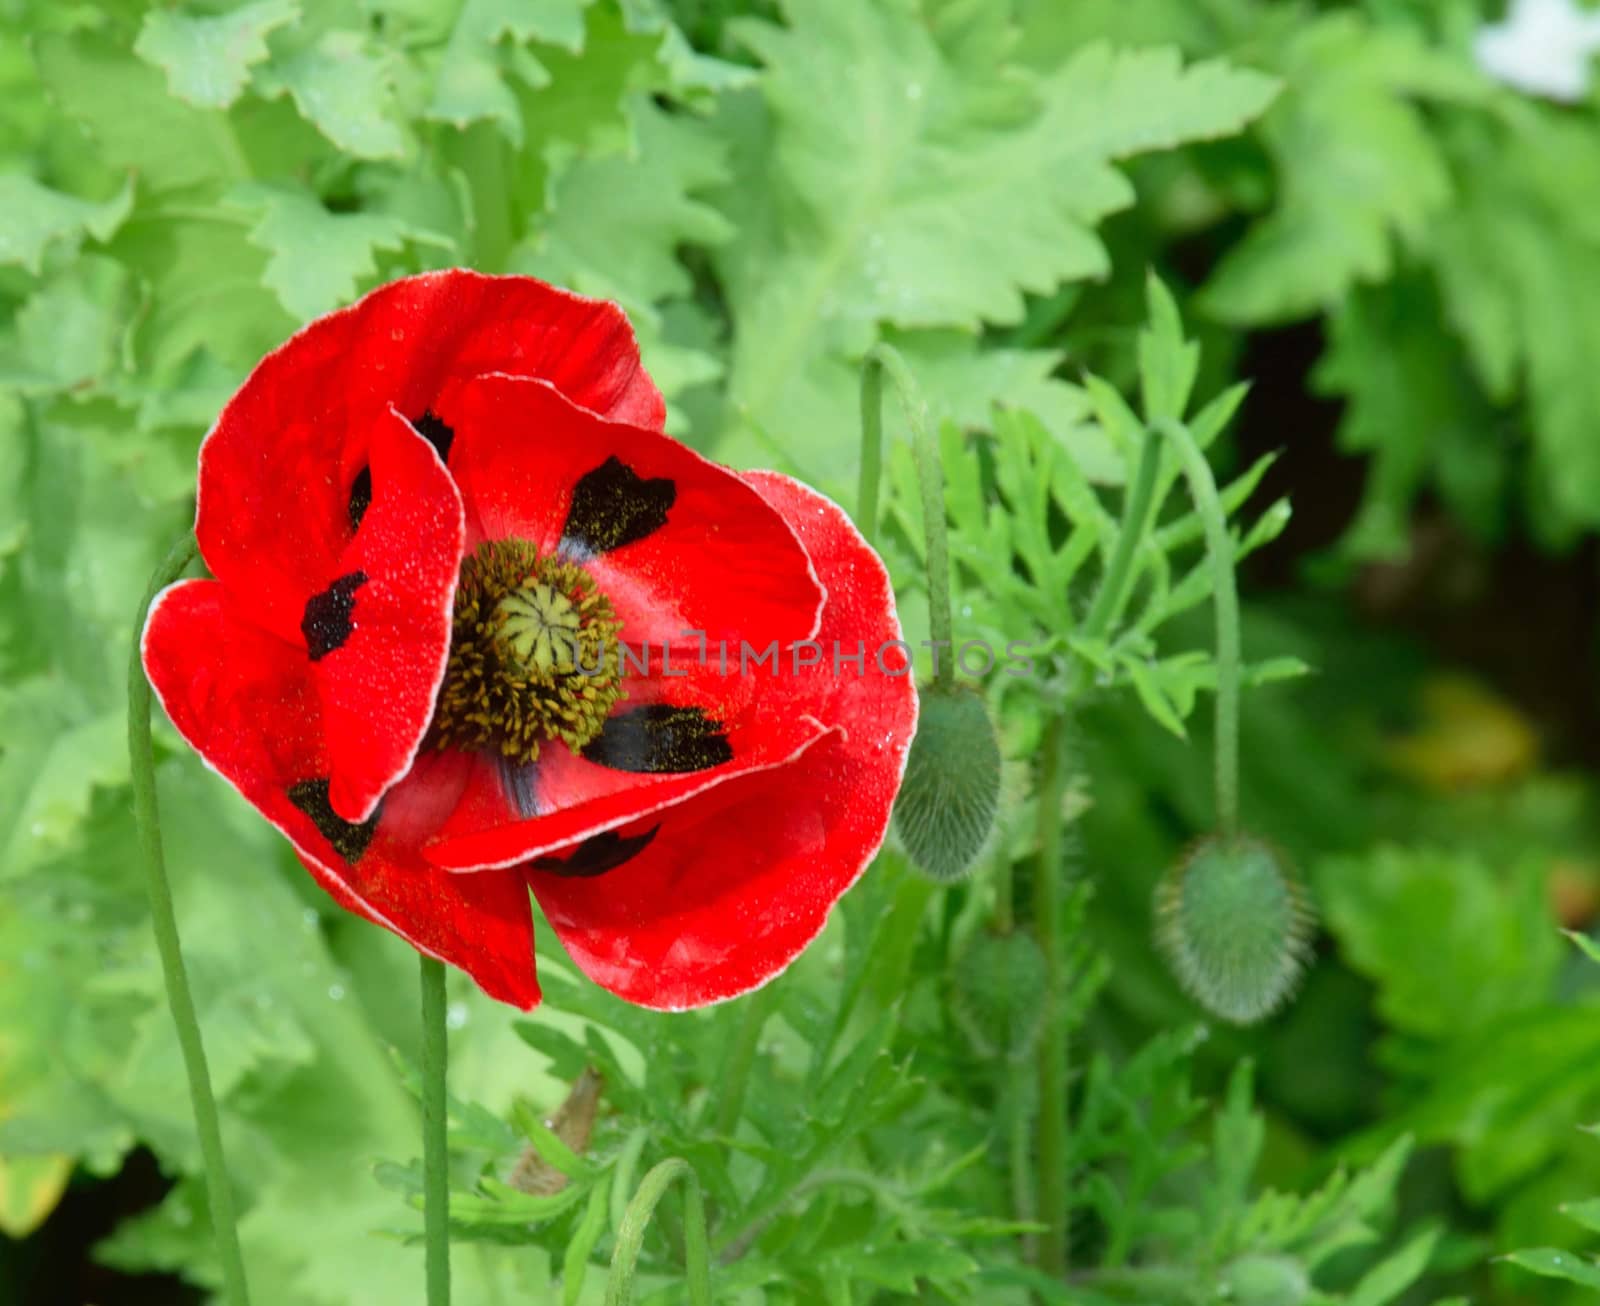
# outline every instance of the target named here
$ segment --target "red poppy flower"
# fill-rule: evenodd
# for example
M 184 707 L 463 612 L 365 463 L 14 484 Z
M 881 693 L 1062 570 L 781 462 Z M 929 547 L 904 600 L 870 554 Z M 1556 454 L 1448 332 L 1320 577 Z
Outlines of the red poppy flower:
M 530 889 L 579 968 L 620 997 L 655 1008 L 683 1008 L 732 997 L 771 978 L 803 948 L 882 842 L 916 719 L 916 698 L 885 568 L 836 505 L 777 473 L 733 474 L 663 434 L 664 408 L 620 310 L 531 280 L 456 270 L 399 280 L 306 328 L 263 361 L 229 402 L 201 448 L 196 536 L 215 579 L 182 581 L 157 596 L 143 635 L 144 668 L 180 734 L 290 840 L 306 868 L 340 904 L 466 971 L 494 998 L 536 1004 Z

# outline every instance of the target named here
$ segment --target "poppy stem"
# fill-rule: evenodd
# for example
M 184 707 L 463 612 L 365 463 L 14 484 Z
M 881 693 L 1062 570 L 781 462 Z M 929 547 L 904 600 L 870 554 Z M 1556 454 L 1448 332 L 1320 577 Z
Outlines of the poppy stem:
M 175 544 L 154 573 L 140 607 L 133 640 L 128 685 L 128 738 L 134 815 L 145 868 L 153 931 L 161 961 L 169 1006 L 183 1057 L 204 1169 L 211 1221 L 222 1274 L 224 1300 L 230 1306 L 248 1306 L 249 1294 L 237 1233 L 233 1197 L 200 1027 L 187 977 L 164 856 L 150 722 L 152 693 L 142 665 L 142 637 L 148 611 L 158 592 L 179 578 L 198 552 L 193 535 L 187 533 Z
M 1238 766 L 1241 659 L 1240 617 L 1232 540 L 1210 463 L 1187 427 L 1172 418 L 1161 417 L 1151 427 L 1175 448 L 1180 458 L 1192 500 L 1203 524 L 1211 573 L 1216 641 L 1217 677 L 1214 736 L 1215 794 L 1218 824 L 1223 837 L 1230 840 L 1237 834 L 1239 821 Z
M 1067 722 L 1064 711 L 1048 721 L 1040 751 L 1037 840 L 1039 861 L 1034 886 L 1034 927 L 1046 968 L 1044 1025 L 1035 1059 L 1040 1096 L 1037 1129 L 1037 1193 L 1039 1220 L 1046 1229 L 1032 1244 L 1039 1265 L 1048 1273 L 1064 1275 L 1070 1261 L 1069 1190 L 1065 1156 L 1070 1127 L 1068 1034 L 1062 1018 L 1066 942 L 1062 926 L 1061 871 L 1062 834 L 1060 808 L 1066 780 L 1065 746 Z M 1140 546 L 1148 526 L 1160 466 L 1161 438 L 1147 431 L 1134 476 L 1127 489 L 1112 555 L 1080 629 L 1085 640 L 1104 640 L 1126 603 Z M 1068 704 L 1090 681 L 1090 668 L 1080 655 L 1068 669 Z
M 1038 1243 L 1040 1269 L 1057 1276 L 1065 1274 L 1070 1258 L 1068 1171 L 1067 1167 L 1069 1046 L 1064 1017 L 1066 968 L 1062 904 L 1062 824 L 1060 812 L 1067 771 L 1065 763 L 1066 715 L 1057 711 L 1047 723 L 1040 751 L 1041 763 L 1038 797 L 1038 866 L 1034 884 L 1034 924 L 1045 963 L 1044 1018 L 1037 1054 L 1039 1105 L 1037 1132 L 1037 1194 L 1039 1222 L 1045 1226 Z
M 432 957 L 420 955 L 421 1006 L 421 1092 L 423 1144 L 425 1269 L 428 1306 L 448 1306 L 450 1299 L 448 1154 L 446 1134 L 446 1079 L 447 1052 L 445 964 Z
M 691 1306 L 711 1306 L 710 1257 L 704 1201 L 698 1177 L 692 1166 L 682 1158 L 675 1157 L 662 1161 L 646 1174 L 626 1209 L 617 1234 L 605 1296 L 605 1306 L 629 1306 L 633 1299 L 635 1270 L 645 1231 L 661 1198 L 674 1181 L 682 1179 L 685 1191 L 685 1218 L 684 1237 L 688 1300 Z
M 953 687 L 955 658 L 950 593 L 950 569 L 942 462 L 933 436 L 926 404 L 903 356 L 889 344 L 879 342 L 869 349 L 864 359 L 861 390 L 862 444 L 857 523 L 870 545 L 875 540 L 882 455 L 881 401 L 883 372 L 887 371 L 894 381 L 912 434 L 923 514 L 930 634 L 935 666 L 934 683 L 945 690 Z

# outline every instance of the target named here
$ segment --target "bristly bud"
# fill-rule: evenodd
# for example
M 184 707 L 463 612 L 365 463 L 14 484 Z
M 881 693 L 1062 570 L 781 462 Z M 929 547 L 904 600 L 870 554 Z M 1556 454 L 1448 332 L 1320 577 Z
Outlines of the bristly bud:
M 1015 932 L 1007 934 L 979 933 L 962 952 L 952 978 L 951 1013 L 980 1056 L 1021 1061 L 1030 1055 L 1042 1026 L 1047 975 L 1044 954 L 1031 933 Z
M 1244 836 L 1229 840 L 1214 835 L 1197 842 L 1156 887 L 1156 939 L 1183 988 L 1212 1015 L 1235 1024 L 1249 1024 L 1261 1020 L 1278 1008 L 1293 991 L 1307 958 L 1315 918 L 1304 890 L 1282 857 L 1265 842 Z
M 917 730 L 911 746 L 902 787 L 895 806 L 895 827 L 914 866 L 931 878 L 944 884 L 962 878 L 976 862 L 994 826 L 1001 781 L 1002 761 L 996 732 L 980 691 L 972 686 L 930 686 L 923 690 Z

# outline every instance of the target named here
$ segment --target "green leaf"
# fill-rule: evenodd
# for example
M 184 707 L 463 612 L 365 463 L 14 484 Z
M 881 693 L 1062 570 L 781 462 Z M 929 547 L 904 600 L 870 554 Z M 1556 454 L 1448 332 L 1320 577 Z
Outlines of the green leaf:
M 581 51 L 584 35 L 583 11 L 591 0 L 559 0 L 533 7 L 513 0 L 465 0 L 456 19 L 436 75 L 428 117 L 462 127 L 485 118 L 496 122 L 508 141 L 520 149 L 524 143 L 523 119 L 516 96 L 506 83 L 513 71 L 533 86 L 548 84 L 551 76 L 537 58 L 520 47 L 534 40 L 560 45 L 573 52 Z M 508 36 L 521 57 L 514 62 L 500 46 Z
M 1280 183 L 1275 207 L 1224 258 L 1201 296 L 1205 310 L 1231 324 L 1285 321 L 1334 307 L 1353 282 L 1385 279 L 1395 266 L 1395 241 L 1421 242 L 1450 205 L 1453 189 L 1447 164 L 1416 101 L 1468 101 L 1486 94 L 1487 86 L 1455 57 L 1430 49 L 1405 25 L 1374 27 L 1354 12 L 1336 12 L 1296 27 L 1275 62 L 1288 90 L 1262 120 L 1260 133 L 1276 165 Z
M 250 68 L 268 57 L 267 34 L 299 18 L 297 0 L 260 0 L 218 16 L 198 16 L 180 9 L 154 8 L 146 14 L 133 48 L 136 54 L 165 72 L 172 95 L 202 108 L 226 108 L 239 98 L 247 82 Z
M 1600 373 L 1591 365 L 1600 341 L 1600 226 L 1593 218 L 1600 200 L 1600 168 L 1588 147 L 1591 129 L 1532 106 L 1519 105 L 1494 120 L 1462 121 L 1448 138 L 1460 178 L 1458 199 L 1433 227 L 1431 249 L 1446 314 L 1462 336 L 1482 385 L 1500 403 L 1515 396 L 1519 380 L 1525 388 L 1535 434 L 1534 484 L 1553 511 L 1532 516 L 1547 538 L 1558 538 L 1574 526 L 1600 524 L 1600 455 L 1591 435 L 1600 416 Z M 1492 427 L 1478 436 L 1478 446 L 1497 454 Z
M 815 404 L 794 392 L 805 384 L 845 389 L 853 371 L 830 372 L 831 359 L 859 357 L 884 322 L 906 327 L 976 326 L 1022 318 L 1024 291 L 1047 292 L 1066 279 L 1103 275 L 1108 264 L 1092 225 L 1133 200 L 1132 187 L 1109 160 L 1237 129 L 1267 103 L 1274 85 L 1261 75 L 1208 64 L 1185 70 L 1174 52 L 1086 49 L 1053 76 L 1034 80 L 994 60 L 982 44 L 946 49 L 907 4 L 865 5 L 831 0 L 795 6 L 786 30 L 745 21 L 736 30 L 767 66 L 762 85 L 768 118 L 731 98 L 723 121 L 741 173 L 752 179 L 728 204 L 740 236 L 717 257 L 731 297 L 736 327 L 730 383 L 733 414 L 770 432 L 788 450 L 806 450 L 816 438 Z M 971 258 L 972 240 L 982 239 L 985 257 Z
M 48 280 L 24 302 L 11 324 L 0 325 L 0 383 L 33 393 L 72 390 L 106 381 L 119 369 L 136 306 L 136 293 L 125 267 L 107 258 L 87 255 Z
M 726 220 L 702 198 L 706 191 L 730 180 L 723 145 L 694 120 L 666 114 L 647 99 L 634 100 L 628 107 L 638 145 L 628 156 L 578 157 L 556 174 L 550 183 L 549 212 L 534 248 L 518 260 L 520 269 L 589 294 L 616 300 L 633 313 L 652 317 L 660 301 L 687 295 L 693 283 L 677 252 L 682 246 L 707 247 L 723 243 L 734 233 Z
M 1562 931 L 1568 939 L 1579 947 L 1588 959 L 1600 963 L 1600 942 L 1583 933 L 1572 930 Z
M 588 1204 L 569 1241 L 563 1258 L 562 1271 L 562 1306 L 578 1306 L 591 1255 L 601 1235 L 606 1229 L 612 1177 L 608 1174 L 591 1187 Z
M 161 74 L 100 36 L 81 31 L 71 36 L 45 35 L 36 40 L 34 48 L 40 76 L 66 114 L 86 128 L 97 143 L 103 160 L 116 168 L 136 170 L 142 190 L 164 191 L 247 175 L 249 167 L 224 115 L 183 103 L 168 94 Z
M 1349 1294 L 1346 1306 L 1387 1306 L 1414 1284 L 1427 1268 L 1440 1237 L 1440 1229 L 1432 1228 L 1415 1235 L 1404 1245 L 1366 1273 Z
M 1590 1260 L 1570 1252 L 1549 1248 L 1537 1248 L 1512 1253 L 1499 1259 L 1542 1277 L 1561 1280 L 1592 1289 L 1600 1289 L 1600 1267 Z
M 1562 1214 L 1577 1223 L 1590 1232 L 1600 1233 L 1600 1198 L 1593 1198 L 1564 1204 L 1560 1209 Z
M 1469 853 L 1381 847 L 1365 857 L 1332 859 L 1319 867 L 1315 879 L 1328 926 L 1339 939 L 1348 963 L 1378 983 L 1378 1004 L 1388 1024 L 1429 1038 L 1463 1040 L 1495 1020 L 1535 1007 L 1546 996 L 1562 955 L 1545 898 L 1542 862 L 1535 856 L 1500 871 Z
M 1144 412 L 1148 422 L 1163 417 L 1181 421 L 1186 410 L 1198 370 L 1200 355 L 1199 343 L 1186 340 L 1177 306 L 1164 284 L 1151 272 L 1146 283 L 1148 326 L 1139 334 L 1138 352 Z
M 337 29 L 323 32 L 314 42 L 277 54 L 257 75 L 257 84 L 266 95 L 289 94 L 300 114 L 341 150 L 361 160 L 398 158 L 407 151 L 407 135 L 395 118 L 390 59 L 372 50 L 363 32 Z
M 1492 463 L 1485 470 L 1482 457 L 1495 458 L 1498 420 L 1470 385 L 1461 348 L 1436 327 L 1441 308 L 1432 288 L 1418 278 L 1405 276 L 1383 287 L 1354 291 L 1331 317 L 1328 348 L 1314 373 L 1317 387 L 1343 395 L 1347 400 L 1338 438 L 1345 451 L 1372 455 L 1359 514 L 1342 545 L 1355 558 L 1399 559 L 1412 548 L 1411 512 L 1416 497 L 1432 478 L 1440 480 L 1458 514 L 1485 530 L 1495 525 L 1504 486 Z
M 230 189 L 224 202 L 260 216 L 249 231 L 249 241 L 269 253 L 263 279 L 290 313 L 301 320 L 312 319 L 354 298 L 361 282 L 377 273 L 376 250 L 400 251 L 408 241 L 423 241 L 448 249 L 449 239 L 414 227 L 392 216 L 369 213 L 331 213 L 309 192 L 249 182 Z
M 85 233 L 99 241 L 108 241 L 127 216 L 133 205 L 133 180 L 130 175 L 117 195 L 99 204 L 49 189 L 28 176 L 16 174 L 0 175 L 0 211 L 7 214 L 6 224 L 0 227 L 0 264 L 19 265 L 35 275 L 41 272 L 46 252 L 58 244 L 72 249 Z

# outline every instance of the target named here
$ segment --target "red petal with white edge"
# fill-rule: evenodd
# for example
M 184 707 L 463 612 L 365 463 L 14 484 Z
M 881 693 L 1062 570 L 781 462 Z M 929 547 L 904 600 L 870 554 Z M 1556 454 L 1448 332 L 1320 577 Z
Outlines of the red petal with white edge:
M 456 433 L 450 464 L 467 509 L 467 552 L 486 539 L 520 538 L 534 543 L 543 555 L 560 551 L 582 562 L 624 623 L 621 637 L 630 644 L 695 646 L 690 630 L 703 632 L 712 647 L 725 637 L 736 655 L 742 639 L 759 651 L 774 639 L 784 645 L 812 634 L 823 596 L 814 570 L 791 525 L 742 479 L 660 432 L 601 418 L 572 404 L 549 385 L 508 376 L 483 376 L 456 389 L 439 412 Z
M 821 665 L 802 675 L 782 675 L 762 688 L 773 715 L 807 713 L 834 729 L 782 767 L 741 777 L 596 838 L 538 859 L 524 867 L 530 886 L 575 963 L 596 982 L 633 1003 L 660 1009 L 683 1009 L 731 998 L 773 978 L 817 935 L 833 905 L 869 863 L 885 836 L 917 718 L 916 692 L 903 647 L 889 580 L 881 562 L 837 506 L 797 482 L 769 472 L 744 477 L 796 528 L 828 593 L 817 638 L 830 652 Z M 830 665 L 835 640 L 848 655 L 864 644 L 865 672 Z
M 392 410 L 380 420 L 370 444 L 372 499 L 356 535 L 342 553 L 325 589 L 306 608 L 301 631 L 312 654 L 327 740 L 331 804 L 340 817 L 359 822 L 370 816 L 385 791 L 409 769 L 431 720 L 434 701 L 447 666 L 464 525 L 459 495 L 436 451 Z
M 263 609 L 281 618 L 270 628 L 290 630 L 322 564 L 337 556 L 354 530 L 352 505 L 369 459 L 368 441 L 373 423 L 392 407 L 414 423 L 439 408 L 451 386 L 480 373 L 494 371 L 543 379 L 585 409 L 653 429 L 664 425 L 665 403 L 641 365 L 636 342 L 625 316 L 616 305 L 579 296 L 528 277 L 493 277 L 455 268 L 390 282 L 345 309 L 315 320 L 259 364 L 224 409 L 201 447 L 197 539 L 208 566 L 221 581 L 248 588 Z
M 328 760 L 317 688 L 303 649 L 266 634 L 242 617 L 217 581 L 182 581 L 157 596 L 142 635 L 144 670 L 175 727 L 188 743 L 291 841 L 304 864 L 341 905 L 397 934 L 420 950 L 462 968 L 491 996 L 527 1009 L 540 998 L 534 968 L 531 913 L 525 885 L 516 873 L 456 876 L 429 866 L 415 851 L 418 825 L 427 821 L 429 758 L 420 759 L 411 780 L 393 790 L 377 816 L 365 824 L 343 821 L 328 802 Z
M 785 765 L 826 734 L 828 728 L 811 716 L 759 716 L 752 710 L 731 725 L 719 719 L 733 759 L 713 768 L 674 774 L 637 774 L 599 765 L 558 744 L 549 745 L 522 778 L 510 774 L 504 764 L 488 754 L 476 755 L 458 805 L 422 851 L 430 862 L 459 873 L 500 869 L 605 832 L 742 775 Z M 522 784 L 537 815 L 523 820 L 512 793 Z

